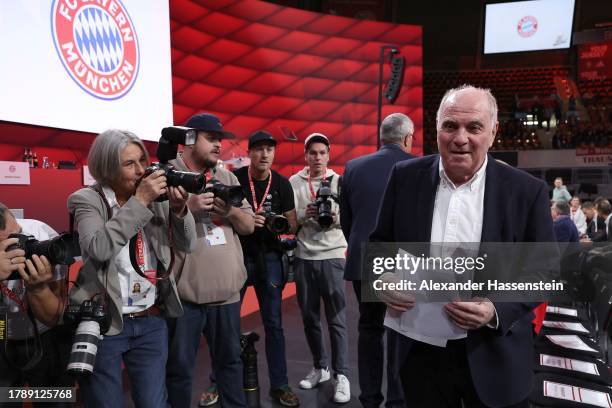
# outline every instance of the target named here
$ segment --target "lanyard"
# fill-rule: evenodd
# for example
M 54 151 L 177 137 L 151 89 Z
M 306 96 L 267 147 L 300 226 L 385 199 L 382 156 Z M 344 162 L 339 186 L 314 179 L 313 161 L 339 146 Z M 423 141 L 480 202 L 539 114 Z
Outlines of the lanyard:
M 21 298 L 14 292 L 5 285 L 4 283 L 0 282 L 0 290 L 4 296 L 5 296 L 14 302 L 18 304 L 21 310 L 25 312 L 27 308 L 25 304 Z
M 144 251 L 144 239 L 142 230 L 139 230 L 136 236 L 130 240 L 130 246 L 129 250 L 130 254 L 130 259 L 132 263 L 132 266 L 137 274 L 145 278 L 154 285 L 156 284 L 156 280 L 160 280 L 166 278 L 167 276 L 162 277 L 164 278 L 157 278 L 157 271 L 153 269 L 148 270 L 146 269 Z
M 257 204 L 255 189 L 251 174 L 251 169 L 249 165 L 248 170 L 248 176 L 250 188 L 252 196 L 253 206 L 256 214 L 260 211 L 263 206 L 271 186 L 272 178 L 272 174 L 271 170 L 268 180 L 268 183 L 260 203 Z
M 312 183 L 312 179 L 310 174 L 309 172 L 308 179 L 308 183 L 311 196 L 311 200 L 314 202 L 316 199 L 316 194 L 313 187 Z

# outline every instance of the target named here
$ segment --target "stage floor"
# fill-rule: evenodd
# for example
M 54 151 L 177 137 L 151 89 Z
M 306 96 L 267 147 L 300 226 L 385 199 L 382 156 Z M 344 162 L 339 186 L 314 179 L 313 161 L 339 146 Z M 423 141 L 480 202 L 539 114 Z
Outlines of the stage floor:
M 300 408 L 337 407 L 356 408 L 361 406 L 358 399 L 360 393 L 357 375 L 357 335 L 358 307 L 351 282 L 346 282 L 347 308 L 347 326 L 349 342 L 349 359 L 351 390 L 351 400 L 345 404 L 333 404 L 333 385 L 331 380 L 312 390 L 303 390 L 299 388 L 298 383 L 312 368 L 312 359 L 306 341 L 296 296 L 292 296 L 283 300 L 283 323 L 286 341 L 288 373 L 290 385 L 300 399 Z M 255 312 L 243 317 L 241 323 L 241 332 L 255 331 L 261 336 L 260 341 L 256 343 L 258 354 L 258 370 L 260 389 L 260 400 L 262 408 L 281 407 L 268 396 L 269 384 L 264 344 L 264 331 L 259 312 Z M 196 407 L 201 393 L 209 386 L 210 360 L 206 342 L 202 339 L 198 356 L 192 396 L 192 407 Z M 330 355 L 331 349 L 322 305 L 321 309 L 326 349 Z M 129 393 L 125 393 L 127 407 L 133 407 Z M 212 406 L 218 408 L 219 404 Z

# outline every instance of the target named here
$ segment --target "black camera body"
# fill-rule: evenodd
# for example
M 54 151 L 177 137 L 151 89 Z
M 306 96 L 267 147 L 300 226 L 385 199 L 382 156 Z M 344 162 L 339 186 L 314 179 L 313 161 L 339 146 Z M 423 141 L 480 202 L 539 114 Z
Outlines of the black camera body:
M 199 173 L 179 171 L 174 168 L 175 167 L 167 163 L 177 157 L 179 144 L 186 145 L 192 145 L 196 142 L 197 136 L 197 130 L 179 126 L 163 127 L 156 154 L 159 160 L 159 163 L 154 163 L 146 169 L 143 178 L 158 170 L 163 170 L 166 178 L 168 186 L 176 187 L 181 186 L 189 193 L 197 194 L 201 193 L 205 185 L 205 177 Z M 167 194 L 164 194 L 155 200 L 159 202 L 168 200 Z
M 273 233 L 278 235 L 281 234 L 287 234 L 290 230 L 290 225 L 288 219 L 282 215 L 279 215 L 271 211 L 269 212 L 265 211 L 265 226 Z
M 80 305 L 76 304 L 71 304 L 65 307 L 63 318 L 65 322 L 69 324 L 79 324 L 84 321 L 92 321 L 97 323 L 100 327 L 100 333 L 103 334 L 107 332 L 110 326 L 110 321 L 109 323 L 104 305 L 94 300 L 84 300 Z
M 189 193 L 200 194 L 205 186 L 205 178 L 201 173 L 179 171 L 175 169 L 175 167 L 169 164 L 159 163 L 154 163 L 146 169 L 143 178 L 158 170 L 163 170 L 167 181 L 167 185 L 175 187 L 181 186 Z M 166 194 L 165 194 L 157 198 L 156 201 L 165 201 L 168 199 Z
M 321 228 L 329 228 L 333 222 L 332 209 L 332 200 L 338 202 L 337 198 L 333 195 L 331 185 L 331 180 L 322 180 L 319 188 L 317 192 L 315 203 L 314 203 L 317 208 L 318 218 L 318 222 Z
M 7 238 L 17 238 L 18 242 L 6 248 L 7 252 L 12 250 L 19 249 L 24 250 L 26 258 L 31 259 L 33 255 L 45 256 L 52 265 L 70 265 L 75 262 L 74 257 L 82 255 L 76 238 L 76 234 L 65 233 L 48 240 L 40 241 L 32 236 L 23 234 L 12 234 Z M 15 271 L 9 276 L 9 280 L 21 279 L 19 273 Z
M 234 186 L 229 186 L 222 183 L 214 179 L 208 181 L 212 186 L 206 187 L 203 191 L 204 194 L 210 192 L 214 194 L 214 197 L 218 197 L 226 203 L 238 208 L 242 206 L 242 202 L 245 198 L 245 196 L 241 186 L 240 185 Z
M 110 327 L 110 320 L 108 319 L 104 305 L 93 300 L 84 300 L 81 305 L 75 304 L 68 305 L 65 309 L 63 317 L 65 322 L 69 324 L 78 324 L 75 334 L 67 368 L 67 371 L 74 374 L 83 374 L 92 373 L 94 369 L 96 356 L 99 342 L 102 338 L 102 334 L 106 333 Z
M 272 210 L 272 206 L 270 200 L 272 196 L 268 196 L 268 197 L 264 203 L 263 207 L 265 219 L 265 227 L 271 232 L 278 235 L 288 233 L 290 229 L 290 225 L 288 219 L 282 215 L 277 214 Z

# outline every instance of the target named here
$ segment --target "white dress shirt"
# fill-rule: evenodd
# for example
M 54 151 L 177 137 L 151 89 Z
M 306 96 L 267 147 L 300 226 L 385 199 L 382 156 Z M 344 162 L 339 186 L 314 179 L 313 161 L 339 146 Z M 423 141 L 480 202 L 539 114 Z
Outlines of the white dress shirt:
M 441 159 L 439 161 L 439 170 L 440 182 L 437 189 L 434 207 L 430 240 L 433 244 L 440 243 L 456 243 L 469 244 L 479 243 L 481 239 L 483 221 L 486 169 L 489 157 L 485 156 L 485 160 L 482 166 L 470 180 L 460 186 L 456 186 L 447 175 Z M 477 251 L 478 247 L 469 246 Z M 466 334 L 459 338 L 467 337 L 467 332 Z
M 572 208 L 570 212 L 571 218 L 578 230 L 580 235 L 582 235 L 586 233 L 587 225 L 586 221 L 586 217 L 580 208 L 579 208 L 574 211 Z
M 138 274 L 130 261 L 129 241 L 120 251 L 115 258 L 115 264 L 118 272 L 123 304 L 123 314 L 132 313 L 145 310 L 154 304 L 156 295 L 156 286 L 152 284 Z M 143 240 L 145 267 L 146 270 L 153 270 L 157 268 L 157 259 L 154 253 L 150 250 L 151 246 L 150 242 L 143 230 Z M 102 189 L 112 211 L 114 216 L 120 209 L 115 193 L 111 188 L 104 186 Z M 133 293 L 135 282 L 141 287 L 138 293 Z
M 451 242 L 468 243 L 480 242 L 481 238 L 483 219 L 486 167 L 489 160 L 486 156 L 483 165 L 469 181 L 457 187 L 446 175 L 441 158 L 439 162 L 439 168 L 440 182 L 437 189 L 434 207 L 430 240 L 433 243 Z

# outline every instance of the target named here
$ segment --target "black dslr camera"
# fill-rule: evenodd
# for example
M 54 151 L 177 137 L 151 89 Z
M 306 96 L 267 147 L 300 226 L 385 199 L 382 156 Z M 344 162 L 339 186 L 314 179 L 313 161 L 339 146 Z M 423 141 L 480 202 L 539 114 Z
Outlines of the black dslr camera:
M 331 180 L 322 180 L 319 189 L 318 189 L 315 203 L 314 203 L 317 208 L 318 214 L 318 222 L 321 228 L 329 228 L 333 222 L 332 211 L 332 200 L 338 202 L 338 198 L 333 195 L 331 185 Z
M 162 135 L 159 141 L 157 152 L 159 163 L 154 163 L 145 170 L 145 177 L 158 170 L 164 170 L 168 186 L 176 187 L 181 186 L 189 193 L 199 194 L 205 186 L 205 177 L 199 173 L 192 172 L 176 171 L 174 167 L 167 162 L 176 158 L 179 144 L 186 145 L 193 145 L 197 137 L 197 131 L 194 129 L 177 126 L 162 128 Z M 169 198 L 164 194 L 155 201 L 165 201 Z
M 80 256 L 81 252 L 75 234 L 65 233 L 51 239 L 43 241 L 39 241 L 32 236 L 21 234 L 12 234 L 7 238 L 17 238 L 18 242 L 6 248 L 6 252 L 16 249 L 20 249 L 24 250 L 26 258 L 31 259 L 33 255 L 44 256 L 48 259 L 51 264 L 56 265 L 71 265 L 74 261 L 74 257 Z M 9 276 L 9 280 L 21 279 L 19 273 L 15 271 Z
M 274 213 L 271 209 L 271 204 L 268 199 L 264 205 L 265 223 L 265 227 L 269 229 L 272 233 L 277 234 L 285 234 L 289 232 L 290 228 L 289 222 L 287 218 L 281 215 Z
M 69 324 L 78 324 L 75 334 L 68 365 L 67 371 L 74 374 L 92 373 L 94 368 L 97 350 L 99 342 L 102 338 L 102 334 L 106 333 L 110 326 L 110 322 L 108 318 L 103 304 L 99 303 L 94 300 L 84 300 L 81 305 L 75 304 L 68 305 L 65 310 L 63 315 L 64 321 Z
M 245 197 L 241 186 L 229 186 L 222 183 L 214 179 L 213 179 L 208 182 L 212 184 L 212 186 L 205 188 L 203 193 L 212 192 L 214 196 L 219 198 L 225 202 L 235 207 L 241 207 L 243 201 Z

